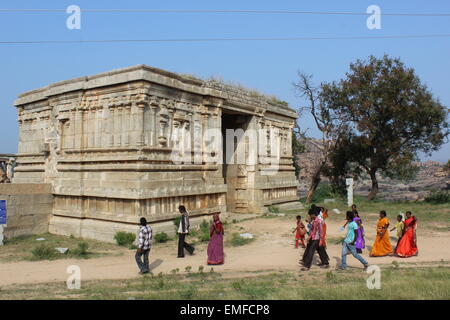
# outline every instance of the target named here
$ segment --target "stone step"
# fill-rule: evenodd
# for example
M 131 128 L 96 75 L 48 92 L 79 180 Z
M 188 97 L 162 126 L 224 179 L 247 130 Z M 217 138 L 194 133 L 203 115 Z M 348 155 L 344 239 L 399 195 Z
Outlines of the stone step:
M 297 201 L 292 201 L 294 202 L 290 202 L 273 205 L 273 207 L 275 207 L 279 209 L 280 211 L 289 210 L 299 210 L 304 209 L 304 205 L 301 202 Z

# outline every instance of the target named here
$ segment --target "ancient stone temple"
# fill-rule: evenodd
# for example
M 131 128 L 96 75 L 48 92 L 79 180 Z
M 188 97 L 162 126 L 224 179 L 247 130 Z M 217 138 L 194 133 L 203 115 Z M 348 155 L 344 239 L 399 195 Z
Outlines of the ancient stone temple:
M 279 100 L 215 81 L 204 81 L 188 76 L 183 76 L 144 65 L 140 65 L 96 75 L 59 82 L 40 89 L 24 93 L 15 101 L 20 129 L 19 145 L 13 183 L 51 183 L 54 202 L 48 229 L 53 233 L 111 240 L 117 230 L 135 230 L 138 218 L 143 216 L 153 223 L 173 229 L 172 220 L 177 214 L 177 205 L 184 204 L 193 216 L 202 216 L 214 213 L 264 213 L 270 205 L 297 203 L 297 183 L 292 164 L 291 141 L 296 112 Z M 228 145 L 227 134 L 240 131 L 243 135 L 235 134 Z M 252 150 L 258 145 L 264 145 L 254 154 Z

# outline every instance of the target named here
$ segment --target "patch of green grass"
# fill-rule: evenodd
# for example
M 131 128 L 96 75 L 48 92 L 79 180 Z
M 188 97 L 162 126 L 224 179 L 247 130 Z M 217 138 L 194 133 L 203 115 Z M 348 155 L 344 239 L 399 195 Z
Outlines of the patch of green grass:
M 411 211 L 418 220 L 419 224 L 424 222 L 445 223 L 443 227 L 450 223 L 450 206 L 447 204 L 436 204 L 424 202 L 392 202 L 379 200 L 369 201 L 363 197 L 355 197 L 354 202 L 357 206 L 363 222 L 367 222 L 367 218 L 374 221 L 378 219 L 377 215 L 381 210 L 385 210 L 389 219 L 394 222 L 398 213 L 404 213 L 407 211 Z M 325 204 L 320 202 L 316 205 L 327 207 L 331 217 L 341 217 L 344 224 L 345 216 L 345 212 L 349 209 L 345 201 L 336 201 L 335 203 Z M 329 211 L 335 208 L 340 210 L 341 214 L 337 215 L 331 211 Z M 368 214 L 372 214 L 369 218 Z
M 244 299 L 250 300 L 263 299 L 276 299 L 299 300 L 313 299 L 350 300 L 373 299 L 390 300 L 397 299 L 401 300 L 410 299 L 450 300 L 450 266 L 434 267 L 392 268 L 388 266 L 381 272 L 381 289 L 368 289 L 366 283 L 369 275 L 361 270 L 349 271 L 332 271 L 324 272 L 312 270 L 307 274 L 301 273 L 285 272 L 258 274 L 252 277 L 238 278 L 226 278 L 218 277 L 216 273 L 205 272 L 203 277 L 193 277 L 186 274 L 172 274 L 120 280 L 84 281 L 80 290 L 68 290 L 65 284 L 59 282 L 30 285 L 15 285 L 4 288 L 0 291 L 0 299 L 126 299 L 132 297 L 137 300 L 144 299 L 160 300 L 183 299 L 187 300 L 198 299 L 221 299 L 225 300 Z M 207 281 L 214 276 L 215 281 Z
M 81 258 L 91 258 L 109 255 L 120 255 L 124 252 L 118 249 L 115 244 L 89 239 L 82 239 L 71 236 L 64 236 L 45 233 L 45 234 L 21 236 L 7 239 L 4 246 L 0 247 L 0 261 L 5 262 L 28 260 L 36 261 L 38 256 L 42 257 L 45 256 L 43 249 L 39 249 L 40 253 L 33 254 L 31 251 L 40 246 L 48 247 L 47 251 L 50 259 Z M 69 248 L 68 254 L 62 254 L 55 250 L 56 247 Z M 46 239 L 42 241 L 35 241 L 39 238 Z M 80 247 L 79 242 L 86 243 Z
M 87 242 L 83 241 L 84 242 L 79 242 L 77 248 L 72 251 L 69 250 L 69 254 L 81 258 L 85 258 L 85 259 L 89 257 L 89 251 L 88 253 L 89 245 Z
M 31 254 L 32 252 L 32 257 L 29 259 L 33 261 L 42 260 L 52 260 L 56 259 L 58 253 L 55 249 L 55 248 L 47 244 L 40 244 L 32 249 Z
M 241 237 L 239 233 L 233 233 L 230 242 L 231 245 L 235 247 L 240 246 L 242 246 L 250 243 L 255 240 L 253 239 L 255 238 L 250 239 Z

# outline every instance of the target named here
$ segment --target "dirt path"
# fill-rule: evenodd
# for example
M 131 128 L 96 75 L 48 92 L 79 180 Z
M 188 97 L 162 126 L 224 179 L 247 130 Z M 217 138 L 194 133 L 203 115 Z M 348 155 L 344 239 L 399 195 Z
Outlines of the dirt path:
M 224 266 L 214 266 L 216 272 L 246 274 L 259 271 L 276 270 L 299 271 L 298 261 L 303 249 L 295 249 L 293 245 L 293 237 L 291 233 L 295 220 L 284 218 L 259 218 L 238 223 L 242 231 L 252 232 L 256 237 L 256 241 L 241 247 L 225 247 L 226 259 Z M 85 260 L 72 259 L 32 262 L 26 261 L 6 263 L 0 263 L 0 286 L 7 286 L 16 284 L 37 283 L 59 281 L 65 282 L 69 275 L 66 271 L 68 266 L 73 265 L 79 266 L 81 270 L 82 281 L 91 280 L 122 279 L 138 277 L 133 251 L 127 251 L 121 256 L 114 256 Z M 394 260 L 401 264 L 450 261 L 450 233 L 423 232 L 419 229 L 418 234 L 419 256 L 406 259 L 391 257 L 369 258 L 367 248 L 363 254 L 370 264 L 391 264 Z M 199 266 L 205 266 L 205 271 L 209 271 L 210 267 L 206 266 L 206 244 L 197 245 L 195 256 L 187 256 L 183 259 L 176 258 L 176 243 L 173 241 L 164 245 L 156 245 L 152 250 L 150 257 L 154 275 L 160 272 L 167 273 L 177 268 L 183 273 L 186 266 L 191 266 L 193 271 L 197 271 Z M 329 240 L 327 250 L 331 260 L 330 263 L 333 268 L 340 263 L 340 256 L 341 246 L 333 242 L 344 235 L 338 228 L 343 224 L 339 219 L 327 219 Z M 366 226 L 366 244 L 370 249 L 375 236 L 375 226 L 371 223 Z M 347 259 L 350 267 L 362 268 L 359 262 L 351 256 Z M 226 237 L 230 236 L 230 232 L 226 232 Z M 238 228 L 233 224 L 233 230 Z M 397 240 L 392 240 L 393 246 Z M 230 231 L 231 225 L 226 226 Z

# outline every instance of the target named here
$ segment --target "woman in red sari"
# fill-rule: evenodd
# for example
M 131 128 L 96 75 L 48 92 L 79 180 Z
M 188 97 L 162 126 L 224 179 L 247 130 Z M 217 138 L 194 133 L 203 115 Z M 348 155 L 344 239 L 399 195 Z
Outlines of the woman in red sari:
M 400 257 L 409 257 L 414 256 L 418 254 L 417 242 L 416 233 L 417 221 L 416 217 L 412 215 L 409 210 L 406 214 L 406 219 L 404 222 L 404 228 L 403 235 L 399 241 L 398 245 L 396 249 L 395 254 Z
M 223 242 L 224 229 L 219 217 L 219 214 L 214 214 L 213 218 L 213 222 L 211 226 L 210 233 L 210 238 L 207 251 L 208 259 L 207 261 L 208 265 L 219 265 L 224 263 L 224 259 Z

